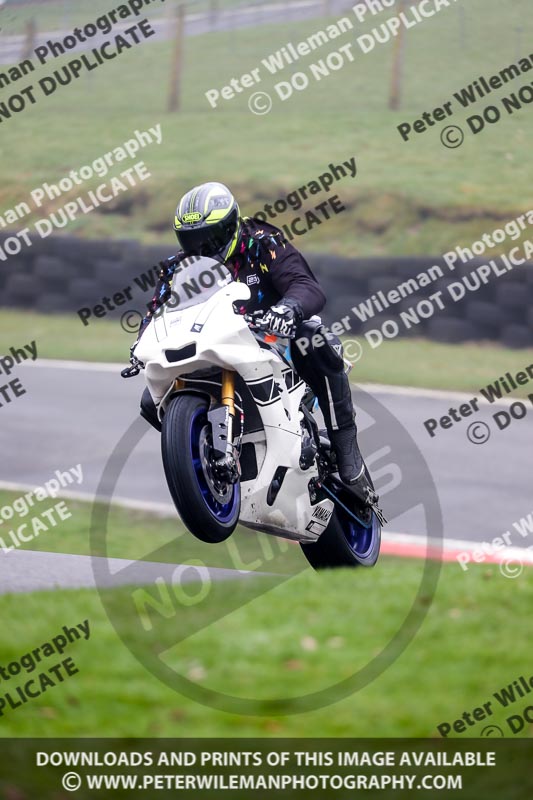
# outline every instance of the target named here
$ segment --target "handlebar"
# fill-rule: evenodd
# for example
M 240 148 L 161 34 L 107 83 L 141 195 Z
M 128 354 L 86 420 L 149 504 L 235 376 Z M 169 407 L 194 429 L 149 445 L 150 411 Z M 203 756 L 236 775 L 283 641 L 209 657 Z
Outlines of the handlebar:
M 264 317 L 264 311 L 260 310 L 255 311 L 251 312 L 244 315 L 244 319 L 251 329 L 252 330 L 262 331 L 266 329 L 266 327 L 261 325 Z
M 294 338 L 294 335 L 290 336 L 285 336 L 279 333 L 271 331 L 268 324 L 264 323 L 264 318 L 265 312 L 261 310 L 258 310 L 245 314 L 244 317 L 252 332 L 266 333 L 277 339 L 285 340 Z

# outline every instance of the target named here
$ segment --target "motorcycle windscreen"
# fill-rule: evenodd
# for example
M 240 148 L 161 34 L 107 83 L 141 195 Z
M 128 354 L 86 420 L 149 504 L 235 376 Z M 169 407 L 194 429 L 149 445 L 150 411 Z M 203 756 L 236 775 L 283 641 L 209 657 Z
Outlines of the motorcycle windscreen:
M 178 265 L 172 281 L 170 298 L 165 304 L 165 314 L 174 314 L 190 307 L 204 303 L 213 295 L 233 280 L 228 268 L 214 259 L 203 257 L 189 258 Z

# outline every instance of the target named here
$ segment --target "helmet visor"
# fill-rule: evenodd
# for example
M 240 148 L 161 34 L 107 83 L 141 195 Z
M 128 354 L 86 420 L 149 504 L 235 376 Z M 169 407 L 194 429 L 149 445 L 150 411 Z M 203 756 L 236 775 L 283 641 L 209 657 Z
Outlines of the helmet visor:
M 223 259 L 235 234 L 238 220 L 238 214 L 235 209 L 226 220 L 213 224 L 195 228 L 177 230 L 176 234 L 181 247 L 187 255 L 200 255 L 208 257 L 218 257 Z

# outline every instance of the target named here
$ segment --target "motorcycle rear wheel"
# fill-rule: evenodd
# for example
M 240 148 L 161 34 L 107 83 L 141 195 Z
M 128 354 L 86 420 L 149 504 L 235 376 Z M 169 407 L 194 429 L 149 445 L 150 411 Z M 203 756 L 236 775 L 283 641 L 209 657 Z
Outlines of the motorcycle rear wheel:
M 224 541 L 232 534 L 238 522 L 240 511 L 240 484 L 221 484 L 213 474 L 210 464 L 210 428 L 207 417 L 209 404 L 208 399 L 197 395 L 181 393 L 170 400 L 163 418 L 161 441 L 163 464 L 169 490 L 177 510 L 185 525 L 194 536 L 204 542 L 217 543 Z
M 381 526 L 374 512 L 372 512 L 370 523 L 366 526 L 356 520 L 336 504 L 335 510 L 326 529 L 315 543 L 301 544 L 302 550 L 311 566 L 317 570 L 329 568 L 350 567 L 371 567 L 375 565 L 379 555 L 381 543 Z M 374 487 L 367 469 L 367 478 Z

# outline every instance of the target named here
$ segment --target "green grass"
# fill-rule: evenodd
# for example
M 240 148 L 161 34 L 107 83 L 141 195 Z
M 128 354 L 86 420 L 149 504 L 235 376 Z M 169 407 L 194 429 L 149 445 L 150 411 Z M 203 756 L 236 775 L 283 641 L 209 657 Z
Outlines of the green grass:
M 318 575 L 308 568 L 296 545 L 280 551 L 275 539 L 239 531 L 229 540 L 233 545 L 207 546 L 196 541 L 176 522 L 114 507 L 109 518 L 108 555 L 180 563 L 194 559 L 205 564 L 273 573 L 275 577 L 205 584 L 203 601 L 186 605 L 180 592 L 162 617 L 147 605 L 148 634 L 142 631 L 134 600 L 164 597 L 155 586 L 106 590 L 100 598 L 92 589 L 0 596 L 0 613 L 4 621 L 0 653 L 0 665 L 16 659 L 58 633 L 61 627 L 89 619 L 92 633 L 88 642 L 76 642 L 64 655 L 73 657 L 80 673 L 21 709 L 7 711 L 0 721 L 1 736 L 307 736 L 435 736 L 437 725 L 491 699 L 491 694 L 527 671 L 529 662 L 529 640 L 524 633 L 533 593 L 533 573 L 528 569 L 515 581 L 504 579 L 496 566 L 473 565 L 465 574 L 456 563 L 444 564 L 434 600 L 427 582 L 420 593 L 424 562 L 383 557 L 373 570 L 325 572 Z M 347 679 L 379 655 L 400 627 L 413 603 L 418 611 L 429 609 L 422 628 L 402 655 L 363 689 L 342 699 L 329 691 L 331 686 Z M 66 501 L 72 517 L 25 546 L 35 550 L 89 554 L 89 505 Z M 206 691 L 256 700 L 249 716 L 240 709 L 199 705 Z M 185 679 L 176 691 L 153 676 L 151 666 L 160 673 L 159 650 L 165 664 Z M 310 711 L 298 705 L 299 695 L 328 690 L 325 707 Z M 12 503 L 17 494 L 1 492 L 0 506 Z M 287 698 L 274 713 L 268 703 L 277 698 Z M 499 724 L 510 713 L 503 711 L 489 721 Z M 183 590 L 193 598 L 199 589 L 191 585 Z M 104 531 L 103 518 L 96 518 L 96 530 Z M 32 513 L 53 505 L 45 500 Z M 93 552 L 104 554 L 100 541 Z M 8 523 L 2 524 L 2 535 L 7 535 Z M 479 735 L 480 725 L 468 733 Z
M 511 350 L 492 344 L 445 345 L 420 339 L 409 338 L 386 341 L 374 351 L 364 339 L 355 337 L 363 345 L 363 355 L 349 374 L 353 383 L 371 382 L 448 390 L 476 391 L 506 372 L 517 372 L 533 362 L 533 349 Z M 91 361 L 113 361 L 126 364 L 133 336 L 125 333 L 118 322 L 96 319 L 85 329 L 77 316 L 49 315 L 3 309 L 0 318 L 0 340 L 22 343 L 23 331 L 31 331 L 31 338 L 37 340 L 38 358 L 67 359 L 81 359 Z M 531 387 L 527 385 L 516 390 L 513 395 L 524 397 L 531 393 Z
M 473 0 L 463 13 L 457 5 L 407 32 L 403 108 L 397 112 L 387 111 L 392 45 L 381 45 L 365 57 L 355 45 L 355 62 L 283 103 L 278 98 L 270 115 L 254 116 L 247 109 L 249 90 L 214 110 L 208 106 L 204 93 L 255 67 L 261 59 L 290 41 L 297 43 L 326 25 L 325 19 L 210 34 L 186 39 L 181 113 L 166 113 L 171 55 L 170 43 L 140 46 L 58 91 L 15 118 L 3 122 L 0 149 L 3 173 L 0 208 L 11 208 L 44 180 L 51 183 L 123 142 L 136 130 L 162 123 L 164 144 L 144 149 L 142 156 L 153 178 L 122 202 L 85 216 L 70 225 L 67 232 L 89 237 L 139 237 L 151 242 L 174 241 L 169 226 L 177 198 L 191 185 L 216 178 L 230 183 L 248 215 L 326 172 L 328 164 L 355 156 L 359 167 L 356 181 L 346 178 L 334 186 L 348 210 L 306 234 L 304 249 L 348 254 L 438 253 L 470 242 L 530 207 L 531 197 L 529 174 L 522 166 L 529 161 L 528 107 L 474 137 L 470 136 L 460 150 L 444 150 L 434 129 L 410 143 L 403 143 L 395 126 L 440 104 L 480 74 L 490 75 L 524 54 L 532 23 L 525 0 L 504 7 L 495 0 Z M 324 56 L 337 45 L 333 42 L 276 77 L 266 73 L 258 88 L 273 93 L 274 83 Z M 79 194 L 79 190 L 52 202 L 31 218 L 33 222 Z M 60 65 L 56 60 L 32 75 L 34 82 Z M 345 43 L 372 26 L 372 21 L 336 41 Z M 277 223 L 289 222 L 298 211 L 275 218 Z M 461 125 L 467 113 L 461 109 L 453 119 Z
M 105 542 L 98 536 L 90 547 L 91 506 L 84 502 L 65 500 L 70 516 L 68 520 L 55 526 L 42 518 L 48 529 L 27 543 L 21 543 L 21 548 L 39 551 L 88 555 L 92 552 L 117 558 L 141 559 L 152 553 L 151 560 L 178 564 L 194 557 L 209 566 L 236 569 L 266 570 L 266 564 L 271 564 L 267 571 L 284 572 L 297 571 L 307 564 L 299 548 L 277 539 L 239 528 L 229 541 L 216 548 L 195 540 L 186 530 L 178 517 L 151 517 L 139 511 L 110 507 L 107 528 L 109 534 Z M 29 516 L 22 507 L 12 522 L 4 521 L 0 526 L 0 537 L 7 548 L 13 545 L 9 532 L 30 519 L 34 515 L 40 515 L 60 501 L 49 499 L 29 506 Z M 99 505 L 96 511 L 94 530 L 101 531 L 106 524 L 106 505 Z M 21 493 L 0 491 L 0 508 L 13 502 Z M 32 527 L 29 523 L 24 535 L 29 536 Z M 266 542 L 271 542 L 271 548 L 267 547 Z
M 0 340 L 4 342 L 21 340 L 31 332 L 30 338 L 37 342 L 38 358 L 78 359 L 92 361 L 123 362 L 127 364 L 129 357 L 129 347 L 135 339 L 135 335 L 124 332 L 118 320 L 114 322 L 96 318 L 89 326 L 84 327 L 78 316 L 60 314 L 48 315 L 20 310 L 10 310 L 2 308 L 0 316 Z
M 374 351 L 365 340 L 360 339 L 363 346 L 363 356 L 355 365 L 350 375 L 352 382 L 373 382 L 426 388 L 475 392 L 507 372 L 516 373 L 533 363 L 533 349 L 512 350 L 489 343 L 449 345 L 418 339 L 409 340 L 401 339 L 385 342 Z M 527 397 L 533 388 L 530 383 L 513 391 L 512 396 Z
M 111 213 L 92 213 L 67 229 L 85 237 L 134 237 L 153 242 L 174 241 L 167 228 L 177 197 L 191 185 L 216 178 L 232 184 L 246 214 L 317 177 L 331 163 L 356 156 L 359 169 L 357 181 L 342 180 L 337 189 L 348 211 L 305 236 L 305 249 L 348 254 L 436 253 L 467 244 L 530 206 L 528 107 L 453 151 L 444 150 L 432 131 L 405 145 L 394 126 L 440 104 L 479 74 L 490 75 L 525 54 L 532 23 L 525 0 L 503 6 L 495 0 L 472 0 L 465 10 L 464 44 L 459 5 L 407 33 L 403 110 L 386 111 L 392 47 L 382 46 L 322 83 L 318 82 L 261 118 L 247 112 L 247 93 L 210 111 L 203 93 L 256 66 L 260 59 L 289 41 L 298 42 L 325 25 L 325 20 L 219 33 L 186 41 L 182 112 L 171 116 L 165 112 L 171 55 L 170 45 L 149 45 L 124 55 L 0 126 L 1 209 L 12 207 L 43 181 L 54 182 L 129 138 L 133 130 L 163 123 L 164 145 L 145 149 L 143 156 L 152 175 L 129 213 L 117 204 Z M 530 570 L 514 581 L 504 579 L 496 567 L 474 566 L 465 575 L 456 564 L 446 564 L 423 628 L 400 658 L 386 672 L 355 695 L 319 710 L 291 716 L 244 716 L 204 707 L 160 683 L 117 637 L 97 593 L 87 590 L 0 596 L 2 626 L 1 665 L 41 644 L 63 626 L 90 619 L 92 638 L 70 648 L 81 673 L 27 705 L 0 718 L 1 736 L 317 736 L 435 736 L 438 723 L 456 719 L 522 674 L 530 675 L 530 640 L 527 633 L 533 590 Z M 107 591 L 104 599 L 125 639 L 148 659 L 153 643 L 168 647 L 167 661 L 198 688 L 265 699 L 316 691 L 347 677 L 379 652 L 403 619 L 421 581 L 421 563 L 383 558 L 374 570 L 317 575 L 306 569 L 296 546 L 267 558 L 259 536 L 239 533 L 233 542 L 244 565 L 297 574 L 257 597 L 251 584 L 227 582 L 212 587 L 204 607 L 178 610 L 147 644 L 141 640 L 128 589 Z M 351 379 L 474 391 L 503 372 L 532 363 L 532 352 L 475 346 L 452 347 L 401 339 L 364 354 Z M 14 341 L 13 332 L 29 330 L 38 343 L 40 357 L 125 361 L 130 340 L 117 323 L 99 320 L 85 330 L 77 318 L 4 312 L 0 318 L 1 341 Z M 110 555 L 168 561 L 196 558 L 218 566 L 235 566 L 235 549 L 202 547 L 184 534 L 178 522 L 114 510 L 111 518 Z M 32 549 L 88 553 L 88 509 L 68 501 L 73 520 L 27 545 Z M 57 61 L 35 74 L 36 80 L 59 66 Z M 177 631 L 191 634 L 170 648 Z M 48 214 L 75 194 L 45 207 Z M 272 77 L 258 87 L 272 92 Z M 502 725 L 506 711 L 489 720 Z M 103 8 L 98 0 L 87 17 Z
M 496 568 L 479 565 L 464 575 L 456 564 L 445 564 L 439 588 L 420 633 L 396 662 L 364 689 L 330 706 L 298 715 L 243 715 L 206 707 L 164 685 L 141 664 L 149 662 L 151 646 L 175 642 L 188 611 L 182 608 L 157 631 L 158 641 L 140 637 L 128 589 L 106 591 L 106 601 L 127 642 L 140 653 L 141 663 L 118 638 L 95 592 L 86 590 L 0 597 L 0 610 L 4 621 L 0 664 L 19 657 L 69 625 L 90 619 L 91 640 L 74 644 L 65 654 L 73 657 L 80 673 L 20 709 L 6 713 L 0 723 L 2 736 L 259 736 L 417 736 L 437 736 L 436 725 L 455 719 L 490 699 L 493 692 L 531 670 L 526 610 L 531 607 L 533 588 L 530 571 L 513 581 L 503 579 Z M 378 653 L 399 625 L 420 579 L 420 563 L 383 558 L 375 570 L 316 574 L 308 570 L 252 600 L 238 583 L 219 584 L 210 597 L 211 612 L 240 591 L 241 607 L 169 648 L 166 661 L 196 688 L 254 698 L 291 697 L 328 687 L 347 677 Z M 521 709 L 523 702 L 514 709 L 500 710 L 489 722 L 502 725 L 506 716 Z M 481 723 L 464 735 L 479 736 Z M 532 734 L 529 726 L 522 735 Z

